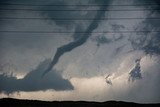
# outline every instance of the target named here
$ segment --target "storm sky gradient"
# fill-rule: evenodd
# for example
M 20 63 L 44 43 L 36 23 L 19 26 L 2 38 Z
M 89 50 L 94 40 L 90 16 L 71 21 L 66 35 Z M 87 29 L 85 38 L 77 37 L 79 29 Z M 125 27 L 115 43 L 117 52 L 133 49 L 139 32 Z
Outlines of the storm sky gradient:
M 159 81 L 160 83 L 160 56 L 159 58 L 160 52 L 160 13 L 158 9 L 160 8 L 160 2 L 157 0 L 67 0 L 4 0 L 0 0 L 0 70 L 0 98 L 9 97 L 23 99 L 32 99 L 50 101 L 56 100 L 60 101 L 67 100 L 73 100 L 96 101 L 101 102 L 111 100 L 116 100 L 143 103 L 155 103 L 160 102 L 160 96 L 159 92 L 160 88 Z

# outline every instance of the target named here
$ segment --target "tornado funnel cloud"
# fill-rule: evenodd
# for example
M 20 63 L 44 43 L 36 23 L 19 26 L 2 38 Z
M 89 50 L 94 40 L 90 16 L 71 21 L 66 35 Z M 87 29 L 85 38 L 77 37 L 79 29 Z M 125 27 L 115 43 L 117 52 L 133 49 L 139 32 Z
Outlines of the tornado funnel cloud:
M 64 45 L 58 48 L 57 49 L 57 50 L 53 59 L 47 69 L 46 69 L 42 75 L 42 77 L 46 75 L 44 74 L 47 74 L 58 62 L 60 57 L 67 52 L 69 52 L 73 50 L 73 49 L 78 47 L 85 43 L 90 36 L 93 30 L 95 30 L 98 26 L 99 22 L 100 22 L 102 17 L 105 15 L 105 11 L 107 8 L 107 6 L 106 5 L 101 5 L 103 6 L 100 6 L 99 10 L 104 10 L 102 11 L 97 11 L 97 12 L 94 19 L 93 20 L 87 28 L 83 33 L 83 35 L 78 39 L 74 41 L 69 43 L 69 44 Z M 103 4 L 109 3 L 108 2 L 108 1 L 103 1 Z M 74 34 L 75 36 L 77 32 L 75 32 Z

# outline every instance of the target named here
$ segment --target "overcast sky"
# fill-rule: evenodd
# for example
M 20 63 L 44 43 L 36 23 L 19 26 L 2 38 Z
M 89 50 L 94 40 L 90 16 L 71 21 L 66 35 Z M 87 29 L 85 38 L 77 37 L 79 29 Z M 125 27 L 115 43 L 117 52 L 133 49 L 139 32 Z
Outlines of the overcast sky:
M 142 103 L 151 103 L 160 102 L 160 96 L 159 92 L 160 88 L 159 82 L 160 70 L 159 62 L 160 64 L 160 42 L 159 29 L 160 25 L 159 21 L 160 14 L 158 10 L 160 7 L 160 2 L 157 0 L 107 0 L 50 0 L 1 0 L 0 3 L 0 80 L 0 98 L 9 97 L 24 99 L 51 100 L 71 100 L 100 101 L 116 100 L 127 101 Z

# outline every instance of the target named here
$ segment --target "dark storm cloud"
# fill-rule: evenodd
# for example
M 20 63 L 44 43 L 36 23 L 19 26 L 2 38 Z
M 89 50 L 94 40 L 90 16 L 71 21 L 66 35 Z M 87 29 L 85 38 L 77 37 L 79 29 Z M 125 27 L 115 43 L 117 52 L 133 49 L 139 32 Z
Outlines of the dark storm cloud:
M 130 40 L 132 45 L 134 49 L 138 49 L 142 50 L 147 54 L 153 55 L 154 54 L 160 54 L 160 33 L 158 32 L 153 33 L 151 32 L 144 32 L 140 33 L 137 33 L 138 36 L 135 36 L 133 35 Z M 157 31 L 155 30 L 159 29 L 159 26 L 158 28 L 156 24 L 156 28 L 154 24 L 146 19 L 143 23 L 140 23 L 140 25 L 145 25 L 145 27 L 142 26 L 138 27 L 138 30 L 145 31 L 152 31 L 150 30 Z M 160 25 L 160 24 L 156 23 L 159 25 Z
M 143 33 L 138 33 L 139 37 L 135 38 L 132 41 L 131 39 L 132 46 L 133 44 L 134 49 L 140 49 L 145 50 L 143 51 L 147 54 L 153 55 L 154 54 L 160 54 L 160 32 L 150 33 L 152 32 L 141 32 Z M 137 1 L 143 3 L 143 4 L 145 3 L 149 3 L 156 4 L 158 5 L 144 6 L 144 7 L 148 9 L 151 9 L 151 11 L 147 13 L 147 15 L 146 19 L 139 24 L 136 29 L 138 32 L 138 30 L 141 31 L 159 31 L 160 29 L 160 24 L 159 20 L 152 20 L 148 18 L 156 18 L 160 17 L 160 10 L 159 12 L 160 6 L 160 1 L 156 0 L 149 1 L 145 0 L 141 0 L 143 1 Z
M 105 11 L 97 11 L 97 15 L 96 13 L 95 17 L 91 23 L 88 27 L 84 32 L 83 36 L 82 36 L 78 39 L 68 44 L 62 46 L 58 48 L 57 47 L 57 51 L 52 61 L 49 66 L 44 72 L 43 76 L 53 68 L 56 63 L 57 65 L 57 61 L 58 62 L 60 57 L 67 52 L 68 52 L 74 49 L 75 48 L 79 47 L 80 46 L 85 43 L 90 36 L 93 30 L 95 30 L 98 26 L 99 23 L 101 19 L 105 14 Z M 107 6 L 103 5 L 100 7 L 100 10 L 106 10 Z M 110 1 L 103 1 L 104 4 L 106 4 Z
M 153 37 L 147 45 L 142 48 L 147 54 L 152 54 L 150 55 L 156 54 L 160 54 L 160 33 L 159 33 L 154 36 L 156 37 Z
M 93 41 L 96 41 L 97 42 L 97 46 L 100 46 L 102 44 L 111 43 L 112 41 L 112 39 L 110 39 L 103 35 L 98 35 L 100 36 L 96 36 L 90 39 Z
M 61 18 L 61 19 L 65 18 L 72 19 L 73 17 L 73 16 L 77 15 L 75 12 L 71 11 L 50 11 L 52 12 L 48 11 L 41 14 L 45 15 L 46 15 L 46 16 L 51 18 L 51 20 L 53 20 L 57 25 L 67 27 L 72 27 L 70 26 L 74 24 L 74 21 L 73 20 L 69 21 L 63 20 L 65 21 L 61 20 L 62 21 L 58 20 L 55 20 Z M 69 7 L 68 7 L 66 2 L 65 1 L 55 0 L 53 2 L 48 5 L 60 5 L 58 7 L 56 6 L 51 6 L 45 7 L 45 9 L 60 10 L 69 10 Z M 44 7 L 43 8 L 44 10 Z
M 136 80 L 137 79 L 141 79 L 142 78 L 141 71 L 140 60 L 142 59 L 138 59 L 134 62 L 136 63 L 135 67 L 131 70 L 129 74 L 130 76 L 129 77 L 129 81 L 133 81 L 132 82 Z
M 0 0 L 0 3 L 7 3 L 8 2 L 12 0 Z M 3 6 L 1 4 L 0 5 Z
M 98 6 L 94 6 L 94 7 L 87 6 L 88 4 L 92 5 L 93 3 L 93 5 L 98 4 L 103 4 L 104 2 L 104 0 L 84 0 L 86 1 L 81 0 L 73 1 L 75 0 L 71 1 L 73 0 L 68 1 L 60 0 L 54 0 L 50 2 L 49 1 L 49 5 L 55 5 L 53 6 L 42 7 L 42 9 L 47 10 L 55 10 L 53 11 L 48 11 L 42 12 L 42 16 L 45 17 L 50 18 L 50 22 L 55 22 L 56 24 L 56 25 L 67 28 L 68 29 L 77 28 L 76 26 L 82 25 L 82 23 L 89 23 L 86 21 L 84 22 L 78 20 L 81 19 L 93 19 L 96 13 L 96 11 L 87 11 L 87 9 L 91 9 L 95 10 L 99 7 Z M 87 5 L 85 6 L 76 6 L 78 5 Z M 80 10 L 85 10 L 83 11 L 78 11 Z M 78 30 L 81 31 L 81 29 Z M 57 5 L 59 6 L 56 6 Z
M 115 31 L 119 31 L 125 28 L 125 26 L 123 25 L 117 24 L 113 23 L 115 24 L 111 24 L 112 30 Z
M 46 60 L 42 62 L 41 62 L 37 68 L 29 73 L 22 79 L 18 79 L 12 76 L 8 76 L 5 74 L 0 74 L 0 92 L 9 93 L 11 93 L 21 91 L 44 91 L 49 89 L 60 90 L 72 90 L 73 88 L 73 87 L 70 82 L 66 79 L 63 79 L 54 69 L 54 71 L 49 73 L 43 78 L 41 78 L 41 76 L 43 72 L 47 67 L 50 62 L 50 60 Z
M 93 18 L 96 12 L 97 11 L 91 11 L 93 12 L 87 11 L 85 11 L 85 9 L 87 9 L 87 7 L 85 6 L 75 6 L 82 2 L 83 3 L 84 1 L 79 1 L 79 3 L 75 3 L 75 1 L 65 1 L 55 0 L 51 2 L 50 1 L 49 5 L 57 5 L 59 6 L 54 6 L 42 7 L 42 9 L 47 10 L 55 10 L 53 11 L 48 11 L 42 12 L 42 16 L 45 17 L 50 18 L 50 23 L 55 22 L 56 25 L 63 27 L 67 29 L 71 29 L 76 28 L 77 24 L 81 24 L 85 22 L 79 21 L 79 19 L 80 19 Z M 84 10 L 84 11 L 75 11 L 77 10 Z M 80 28 L 79 30 L 81 31 Z M 88 2 L 87 0 L 86 1 Z M 72 5 L 69 5 L 70 4 Z
M 126 45 L 126 44 L 123 45 L 116 48 L 114 53 L 116 53 L 113 55 L 118 55 L 124 48 Z
M 118 33 L 120 34 L 115 36 L 114 34 L 113 37 L 114 38 L 107 38 L 107 37 L 103 35 L 99 35 L 94 37 L 92 37 L 92 39 L 90 40 L 95 41 L 97 42 L 97 46 L 100 46 L 101 44 L 105 44 L 120 40 L 124 38 L 123 34 L 122 33 Z M 126 26 L 118 24 L 112 23 L 114 24 L 110 24 L 111 28 L 111 31 L 115 32 L 123 30 L 125 27 Z

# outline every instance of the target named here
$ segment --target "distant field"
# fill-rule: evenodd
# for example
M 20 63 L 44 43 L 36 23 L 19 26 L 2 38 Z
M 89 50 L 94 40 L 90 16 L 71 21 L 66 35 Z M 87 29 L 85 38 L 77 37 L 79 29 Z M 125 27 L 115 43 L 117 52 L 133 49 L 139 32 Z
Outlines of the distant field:
M 77 101 L 57 101 L 49 102 L 45 101 L 29 100 L 22 100 L 7 98 L 3 98 L 5 99 L 0 99 L 0 107 L 111 107 L 120 106 L 125 107 L 123 106 L 130 107 L 134 107 L 141 106 L 139 107 L 148 106 L 158 106 L 156 107 L 160 106 L 160 102 L 159 104 L 140 104 L 128 102 L 114 101 L 110 101 L 99 103 L 101 102 L 93 102 Z

